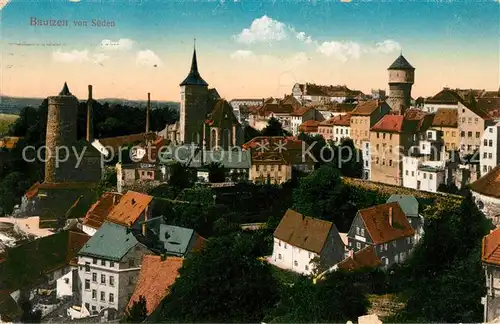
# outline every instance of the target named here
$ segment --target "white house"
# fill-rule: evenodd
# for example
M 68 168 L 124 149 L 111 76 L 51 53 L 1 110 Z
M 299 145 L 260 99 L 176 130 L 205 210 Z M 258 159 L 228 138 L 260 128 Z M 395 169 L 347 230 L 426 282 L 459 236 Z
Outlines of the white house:
M 423 110 L 428 113 L 436 113 L 438 109 L 442 108 L 453 109 L 458 109 L 458 102 L 462 101 L 462 98 L 455 91 L 445 88 L 431 98 L 424 100 Z
M 75 314 L 73 307 L 71 311 L 74 317 L 81 318 L 86 309 L 92 315 L 100 315 L 110 320 L 114 319 L 122 314 L 134 290 L 136 281 L 139 274 L 141 261 L 143 256 L 151 253 L 144 245 L 139 242 L 128 228 L 113 223 L 105 222 L 79 252 L 78 264 L 79 268 L 79 279 L 81 283 L 81 314 Z M 101 310 L 105 314 L 100 314 Z
M 366 180 L 370 180 L 371 176 L 371 145 L 369 141 L 362 141 L 362 150 L 363 170 L 363 179 Z
M 344 138 L 349 138 L 350 136 L 350 129 L 351 131 L 350 123 L 351 115 L 352 114 L 348 113 L 347 114 L 336 117 L 335 118 L 333 122 L 333 134 L 334 140 L 336 143 L 340 143 Z
M 425 191 L 433 192 L 437 192 L 439 185 L 446 182 L 446 170 L 444 165 L 445 161 L 424 161 L 421 157 L 407 156 L 403 156 L 403 186 L 409 188 Z
M 485 175 L 474 182 L 470 186 L 471 191 L 475 199 L 476 204 L 481 211 L 485 214 L 487 218 L 491 219 L 497 227 L 500 223 L 500 165 L 498 165 Z
M 270 263 L 278 267 L 303 274 L 310 274 L 315 268 L 315 264 L 311 262 L 316 258 L 325 269 L 330 267 L 342 260 L 345 253 L 345 246 L 335 225 L 330 222 L 305 216 L 290 209 L 288 209 L 274 233 L 274 240 L 273 253 L 269 260 Z
M 500 122 L 495 125 L 487 127 L 484 132 L 482 138 L 482 143 L 480 147 L 480 169 L 481 175 L 484 175 L 490 171 L 495 167 L 500 164 Z

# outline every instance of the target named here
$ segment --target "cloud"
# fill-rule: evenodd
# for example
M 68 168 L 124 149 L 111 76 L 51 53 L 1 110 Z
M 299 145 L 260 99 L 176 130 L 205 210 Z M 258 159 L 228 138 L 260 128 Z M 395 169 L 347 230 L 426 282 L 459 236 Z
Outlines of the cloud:
M 114 41 L 107 39 L 102 40 L 100 46 L 101 49 L 113 51 L 124 51 L 129 50 L 134 46 L 135 42 L 134 40 L 125 38 L 123 38 L 116 41 Z
M 324 42 L 317 47 L 317 52 L 321 53 L 326 56 L 335 58 L 342 62 L 346 62 L 348 59 L 353 58 L 357 59 L 361 56 L 362 50 L 361 45 L 354 42 L 349 41 L 345 42 L 332 41 L 328 42 Z
M 53 51 L 52 56 L 54 61 L 69 63 L 74 63 L 72 62 L 79 63 L 89 61 L 89 51 L 87 50 L 80 51 L 76 50 L 73 50 L 68 52 L 64 52 L 60 50 L 58 50 L 54 52 Z
M 160 58 L 152 51 L 148 49 L 147 50 L 139 51 L 136 58 L 136 64 L 142 66 L 148 66 L 152 67 L 156 65 L 157 66 L 161 66 L 162 62 Z
M 375 47 L 369 49 L 368 51 L 370 51 L 374 53 L 378 53 L 389 54 L 395 52 L 400 51 L 401 47 L 398 43 L 392 40 L 386 40 L 384 41 L 376 44 Z
M 255 19 L 251 24 L 251 26 L 242 30 L 238 35 L 233 36 L 237 42 L 244 44 L 252 44 L 258 42 L 266 42 L 279 41 L 283 40 L 287 38 L 287 31 L 289 28 L 283 23 L 264 15 L 260 18 Z
M 230 53 L 230 58 L 234 60 L 244 60 L 248 59 L 255 58 L 255 54 L 251 51 L 247 50 L 238 50 L 231 54 Z
M 62 50 L 58 50 L 54 52 L 53 51 L 52 56 L 53 60 L 57 62 L 70 63 L 78 63 L 91 62 L 99 64 L 111 58 L 109 56 L 101 53 L 90 54 L 88 50 L 81 50 L 83 51 L 74 50 L 66 52 L 60 51 Z

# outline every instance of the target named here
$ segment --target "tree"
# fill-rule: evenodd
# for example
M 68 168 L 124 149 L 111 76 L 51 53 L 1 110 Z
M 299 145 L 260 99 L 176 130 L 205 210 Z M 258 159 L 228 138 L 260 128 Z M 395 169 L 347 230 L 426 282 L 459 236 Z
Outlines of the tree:
M 32 303 L 28 300 L 23 300 L 25 301 L 21 301 L 20 306 L 22 313 L 20 320 L 21 323 L 40 323 L 41 321 L 42 314 L 41 310 L 38 310 L 34 311 L 33 308 Z
M 11 214 L 14 208 L 14 206 L 20 202 L 20 198 L 30 186 L 30 182 L 26 178 L 21 172 L 13 172 L 6 175 L 4 179 L 0 183 L 0 206 L 6 214 Z
M 366 313 L 369 303 L 361 289 L 352 283 L 354 274 L 341 272 L 334 272 L 325 276 L 324 280 L 319 281 L 315 285 L 308 277 L 301 277 L 290 287 L 285 288 L 282 293 L 282 297 L 277 307 L 264 319 L 274 323 L 319 323 L 323 322 L 344 323 L 350 320 L 355 321 L 360 316 Z
M 176 197 L 183 189 L 192 187 L 196 179 L 192 171 L 186 166 L 180 163 L 175 163 L 169 169 L 170 173 L 170 177 L 168 182 L 175 194 Z
M 127 309 L 125 316 L 124 322 L 131 323 L 140 323 L 144 321 L 147 317 L 147 305 L 145 297 L 141 295 L 140 297 L 139 295 L 139 300 L 134 301 L 132 306 L 131 307 Z
M 361 151 L 355 147 L 352 139 L 348 138 L 343 140 L 337 149 L 338 155 L 341 158 L 336 160 L 337 165 L 340 169 L 342 176 L 357 178 L 363 178 L 363 163 Z
M 257 130 L 252 127 L 247 125 L 243 129 L 244 134 L 243 139 L 244 137 L 244 142 L 246 143 L 250 141 L 254 138 L 262 135 L 261 134 L 258 130 Z
M 113 190 L 113 188 L 116 188 L 117 184 L 117 173 L 116 168 L 112 167 L 105 167 L 103 176 L 96 190 L 97 197 L 100 197 L 104 192 Z
M 220 183 L 225 182 L 226 178 L 226 171 L 222 163 L 216 162 L 211 162 L 211 163 L 207 165 L 208 170 L 209 174 L 208 176 L 210 184 L 211 183 Z
M 262 130 L 261 135 L 264 136 L 290 136 L 291 134 L 287 131 L 283 129 L 281 124 L 276 118 L 272 117 L 273 118 L 270 118 L 266 127 Z
M 252 236 L 240 233 L 209 239 L 201 253 L 193 253 L 188 256 L 179 272 L 180 276 L 170 289 L 170 294 L 164 299 L 159 316 L 155 321 L 195 322 L 260 322 L 269 308 L 273 307 L 278 297 L 278 287 L 269 264 L 257 260 L 259 248 Z

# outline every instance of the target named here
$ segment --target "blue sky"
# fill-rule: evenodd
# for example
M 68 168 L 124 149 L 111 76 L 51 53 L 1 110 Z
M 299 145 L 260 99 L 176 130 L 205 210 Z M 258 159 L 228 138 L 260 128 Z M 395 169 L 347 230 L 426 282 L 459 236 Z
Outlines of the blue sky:
M 426 1 L 352 1 L 348 4 L 337 1 L 265 1 L 251 0 L 229 1 L 169 1 L 165 0 L 119 1 L 81 1 L 77 3 L 60 0 L 53 1 L 45 0 L 35 1 L 13 0 L 2 11 L 2 24 L 1 28 L 4 51 L 15 54 L 4 60 L 4 64 L 11 65 L 10 71 L 2 70 L 5 74 L 13 73 L 16 66 L 37 66 L 37 71 L 42 72 L 38 65 L 46 63 L 48 69 L 53 68 L 55 48 L 38 46 L 29 48 L 7 44 L 15 42 L 63 42 L 60 52 L 89 51 L 88 55 L 95 55 L 94 50 L 104 40 L 117 41 L 123 39 L 134 41 L 134 52 L 128 55 L 138 55 L 138 51 L 151 51 L 161 64 L 164 74 L 154 72 L 150 76 L 155 84 L 165 79 L 165 89 L 160 96 L 170 99 L 178 93 L 176 86 L 189 67 L 193 38 L 197 39 L 201 73 L 213 78 L 216 87 L 226 89 L 226 97 L 281 95 L 270 92 L 282 91 L 280 77 L 284 73 L 291 73 L 286 83 L 306 81 L 321 83 L 340 83 L 366 91 L 371 87 L 386 87 L 386 68 L 399 54 L 400 50 L 417 68 L 415 90 L 420 95 L 431 95 L 445 85 L 490 88 L 498 88 L 499 60 L 499 1 L 456 1 L 448 2 Z M 71 27 L 63 28 L 29 26 L 30 17 L 52 19 L 81 20 L 104 19 L 114 21 L 116 26 L 112 28 Z M 126 57 L 124 53 L 106 54 L 105 73 L 123 73 L 145 78 L 146 72 L 135 67 L 124 70 Z M 2 93 L 18 93 L 16 74 L 12 74 L 2 81 Z M 82 58 L 76 66 L 71 66 L 70 70 L 88 75 L 88 79 L 95 79 L 99 71 L 85 66 Z M 278 85 L 262 81 L 267 70 Z M 234 77 L 244 77 L 245 85 L 234 86 Z M 49 90 L 45 87 L 29 90 L 34 93 L 42 93 Z M 289 63 L 302 54 L 302 64 Z M 375 44 L 390 41 L 383 50 Z M 15 61 L 24 56 L 23 65 Z M 366 80 L 366 75 L 373 80 L 371 85 Z M 420 70 L 425 78 L 418 80 Z M 241 69 L 241 74 L 235 74 L 234 69 Z M 111 61 L 122 68 L 118 71 Z M 124 89 L 134 84 L 123 84 Z M 259 59 L 264 57 L 268 65 Z M 437 77 L 432 77 L 433 70 Z

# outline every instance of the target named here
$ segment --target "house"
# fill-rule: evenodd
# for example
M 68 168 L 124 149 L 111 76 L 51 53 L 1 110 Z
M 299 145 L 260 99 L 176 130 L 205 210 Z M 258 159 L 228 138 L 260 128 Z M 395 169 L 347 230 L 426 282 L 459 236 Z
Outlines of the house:
M 355 146 L 360 150 L 363 142 L 370 141 L 370 128 L 376 124 L 383 116 L 389 113 L 391 109 L 386 102 L 374 100 L 364 102 L 360 102 L 351 113 L 350 126 L 350 136 L 353 140 Z
M 161 248 L 163 254 L 180 257 L 185 257 L 187 253 L 200 251 L 206 240 L 198 234 L 192 229 L 172 225 L 160 224 L 159 231 L 159 240 L 163 246 Z
M 92 146 L 99 151 L 102 155 L 111 160 L 113 158 L 118 158 L 122 154 L 128 154 L 128 148 L 139 144 L 143 144 L 147 142 L 156 140 L 157 138 L 156 133 L 140 133 L 136 134 L 133 134 L 121 136 L 105 138 L 97 139 L 93 139 Z
M 344 244 L 334 223 L 305 216 L 293 210 L 289 209 L 285 214 L 279 224 L 274 233 L 274 238 L 273 253 L 269 261 L 278 267 L 286 269 L 303 274 L 311 274 L 315 269 L 314 260 L 319 260 L 322 267 L 329 268 L 344 258 Z
M 257 130 L 262 130 L 267 126 L 269 119 L 273 118 L 277 119 L 285 130 L 290 131 L 292 130 L 291 119 L 291 115 L 295 109 L 292 104 L 285 104 L 280 101 L 276 103 L 272 102 L 266 102 L 260 107 L 254 111 L 250 113 L 249 118 L 249 125 Z
M 318 134 L 322 136 L 325 140 L 326 141 L 333 141 L 335 140 L 334 133 L 334 125 L 335 117 L 330 117 L 330 118 L 321 122 L 318 126 Z
M 352 114 L 348 113 L 347 114 L 338 116 L 334 118 L 333 123 L 333 130 L 334 142 L 337 143 L 341 143 L 341 141 L 345 138 L 350 138 L 351 128 L 351 115 Z
M 66 230 L 25 243 L 9 249 L 4 254 L 0 255 L 0 295 L 10 295 L 16 302 L 25 297 L 33 298 L 40 293 L 53 295 L 57 298 L 72 295 L 77 299 L 78 295 L 76 287 L 76 259 L 79 249 L 91 238 L 80 230 Z
M 351 271 L 366 268 L 375 268 L 381 265 L 382 263 L 380 259 L 377 255 L 373 246 L 369 245 L 354 253 L 343 260 L 336 265 L 335 268 L 337 270 Z
M 315 121 L 323 121 L 324 119 L 322 115 L 315 109 L 311 107 L 303 107 L 296 109 L 290 114 L 291 118 L 290 121 L 291 125 L 290 129 L 285 129 L 291 132 L 294 136 L 298 135 L 301 131 L 300 126 L 308 122 L 314 125 L 319 124 Z
M 480 148 L 480 169 L 481 175 L 484 175 L 495 167 L 500 164 L 500 122 L 496 124 L 487 127 L 484 132 L 482 138 L 482 142 Z
M 436 113 L 440 109 L 458 109 L 458 103 L 463 101 L 463 99 L 457 92 L 452 90 L 448 88 L 445 88 L 432 97 L 424 100 L 423 110 L 428 113 Z
M 460 145 L 460 134 L 458 128 L 458 109 L 448 108 L 439 108 L 436 112 L 433 119 L 432 124 L 432 128 L 441 131 L 443 135 L 443 139 L 446 151 L 455 151 L 459 149 Z
M 169 293 L 169 288 L 175 281 L 179 275 L 179 270 L 182 266 L 184 259 L 180 257 L 145 255 L 142 260 L 141 268 L 135 289 L 131 298 L 127 305 L 127 309 L 131 308 L 135 302 L 137 302 L 142 295 L 146 299 L 146 304 L 147 316 L 151 315 L 157 308 L 161 302 Z
M 407 156 L 403 156 L 402 171 L 403 173 L 402 186 L 409 188 L 431 192 L 437 192 L 440 185 L 447 183 L 447 169 L 445 165 L 445 161 L 424 161 L 421 157 Z
M 393 194 L 387 201 L 386 203 L 390 203 L 397 202 L 400 206 L 405 214 L 411 226 L 415 232 L 415 243 L 418 243 L 423 236 L 424 232 L 424 220 L 423 216 L 419 214 L 419 204 L 415 196 L 411 195 L 401 195 Z
M 318 135 L 319 133 L 318 129 L 321 122 L 316 120 L 310 120 L 303 122 L 298 128 L 299 133 L 304 133 L 309 135 L 312 136 Z
M 314 162 L 307 154 L 302 155 L 306 148 L 305 142 L 298 140 L 293 137 L 284 137 L 278 136 L 276 137 L 257 137 L 243 145 L 242 149 L 251 151 L 251 168 L 249 174 L 249 180 L 255 183 L 270 183 L 281 184 L 292 179 L 292 172 L 294 168 L 303 172 L 309 172 L 313 170 Z
M 470 104 L 465 104 L 459 101 L 458 106 L 458 128 L 460 132 L 460 152 L 463 156 L 473 154 L 479 154 L 480 147 L 482 143 L 482 137 L 485 129 L 489 126 L 493 126 L 495 121 L 485 112 L 479 109 L 474 103 Z
M 500 229 L 497 228 L 484 237 L 482 243 L 482 248 L 481 259 L 485 273 L 486 285 L 487 291 L 486 296 L 482 298 L 482 303 L 484 306 L 484 322 L 491 322 L 500 316 Z
M 128 190 L 121 198 L 111 210 L 107 216 L 106 221 L 110 222 L 131 228 L 140 228 L 139 223 L 152 218 L 152 213 L 153 197 L 145 194 Z
M 124 226 L 109 222 L 105 222 L 86 244 L 82 248 L 78 254 L 79 278 L 81 285 L 81 312 L 79 313 L 70 308 L 72 319 L 83 317 L 87 314 L 94 315 L 100 314 L 104 319 L 111 320 L 121 316 L 127 305 L 133 292 L 140 270 L 141 261 L 144 255 L 151 253 L 146 246 L 138 241 L 130 229 Z
M 403 210 L 398 202 L 392 202 L 363 209 L 358 211 L 348 233 L 348 249 L 355 253 L 367 246 L 373 246 L 377 255 L 381 260 L 384 267 L 388 267 L 396 263 L 403 262 L 412 250 L 415 244 L 415 231 L 411 226 Z
M 498 165 L 485 175 L 474 182 L 469 186 L 478 208 L 485 214 L 487 218 L 491 219 L 494 225 L 497 226 L 500 224 L 500 165 Z
M 232 99 L 229 103 L 233 110 L 233 112 L 235 116 L 242 125 L 245 121 L 245 120 L 241 114 L 241 108 L 244 107 L 258 106 L 263 104 L 264 103 L 264 99 Z
M 415 109 L 410 109 L 405 112 L 405 115 L 386 115 L 375 124 L 370 130 L 371 160 L 371 172 L 370 179 L 371 181 L 397 185 L 400 186 L 403 184 L 403 170 L 402 155 L 407 155 L 415 150 L 419 143 L 420 134 L 426 131 L 432 120 L 432 115 L 428 115 Z
M 101 196 L 90 208 L 87 212 L 84 219 L 82 223 L 83 227 L 83 231 L 90 236 L 94 235 L 97 231 L 102 225 L 110 212 L 119 202 L 123 195 L 120 193 L 108 192 L 104 192 Z
M 306 104 L 307 107 L 312 107 L 316 109 L 321 115 L 325 120 L 329 119 L 336 116 L 340 116 L 351 112 L 356 106 L 358 102 L 357 101 L 353 102 L 339 103 L 335 102 L 322 104 Z
M 346 85 L 339 85 L 335 86 L 331 85 L 328 86 L 324 85 L 317 85 L 312 83 L 308 83 L 302 84 L 296 83 L 292 89 L 293 96 L 298 100 L 302 102 L 324 103 L 333 102 L 343 103 L 344 101 L 356 98 L 363 95 L 362 91 L 357 90 L 353 90 L 349 89 Z

